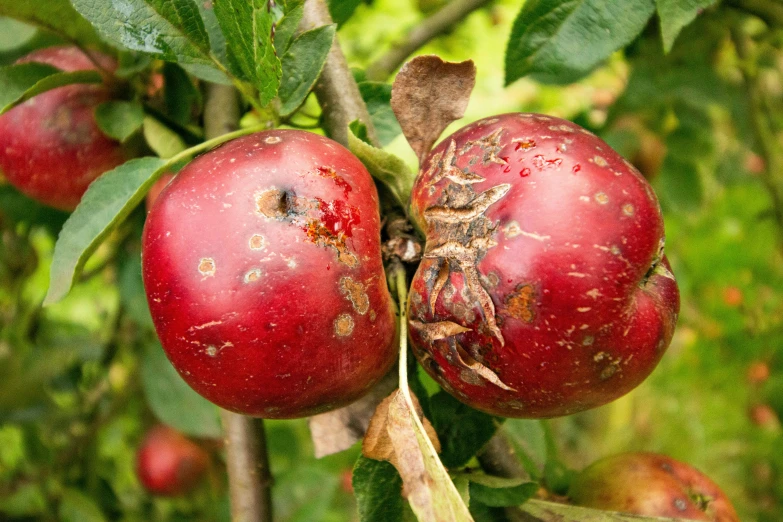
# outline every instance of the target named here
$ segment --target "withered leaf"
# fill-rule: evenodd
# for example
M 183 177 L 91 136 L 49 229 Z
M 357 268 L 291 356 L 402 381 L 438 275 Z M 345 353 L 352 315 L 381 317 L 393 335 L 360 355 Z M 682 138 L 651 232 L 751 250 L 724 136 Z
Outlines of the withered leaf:
M 472 60 L 457 63 L 445 62 L 435 55 L 418 56 L 406 63 L 397 75 L 392 88 L 391 106 L 410 145 L 422 162 L 438 138 L 449 124 L 463 116 L 475 81 L 476 69 Z
M 435 432 L 428 421 L 413 411 L 421 409 L 414 395 L 397 390 L 380 404 L 370 425 L 363 446 L 363 453 L 366 457 L 391 461 L 403 479 L 403 494 L 408 500 L 418 520 L 424 522 L 456 521 L 454 522 L 473 521 L 468 510 L 436 453 L 440 449 Z
M 327 456 L 347 449 L 364 437 L 374 413 L 383 399 L 398 386 L 396 365 L 384 378 L 371 388 L 365 396 L 348 406 L 332 411 L 311 417 L 309 423 L 316 458 Z
M 392 394 L 382 400 L 378 405 L 366 431 L 362 446 L 362 453 L 369 458 L 388 461 L 398 468 L 389 432 L 389 413 L 390 405 L 400 390 L 395 390 Z M 421 419 L 426 432 L 437 452 L 440 452 L 440 444 L 433 426 L 423 415 L 422 409 L 415 395 L 411 395 L 417 413 Z
M 472 330 L 450 321 L 443 321 L 427 323 L 411 320 L 409 324 L 419 332 L 423 340 L 430 343 L 439 340 L 470 331 Z

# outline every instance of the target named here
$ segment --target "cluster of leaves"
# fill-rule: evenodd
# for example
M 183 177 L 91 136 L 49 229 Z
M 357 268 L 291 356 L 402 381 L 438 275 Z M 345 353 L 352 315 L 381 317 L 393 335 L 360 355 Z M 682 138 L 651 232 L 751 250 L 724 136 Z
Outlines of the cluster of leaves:
M 148 154 L 101 176 L 71 217 L 33 204 L 5 185 L 0 190 L 3 259 L 0 299 L 4 321 L 0 343 L 0 421 L 8 425 L 0 429 L 0 512 L 12 517 L 58 516 L 64 520 L 142 519 L 196 516 L 227 521 L 228 509 L 224 474 L 215 471 L 212 482 L 185 501 L 151 501 L 143 495 L 133 475 L 133 448 L 146 424 L 160 420 L 193 437 L 215 439 L 221 435 L 216 409 L 189 389 L 167 362 L 154 336 L 140 279 L 138 238 L 145 214 L 137 208 L 149 188 L 165 171 L 178 169 L 189 158 L 232 137 L 272 125 L 302 125 L 313 104 L 307 97 L 322 69 L 335 36 L 335 24 L 297 33 L 303 14 L 303 1 L 217 0 L 211 2 L 148 0 L 50 0 L 44 8 L 28 1 L 0 0 L 0 14 L 47 29 L 40 35 L 25 25 L 10 26 L 21 37 L 0 52 L 0 114 L 44 91 L 67 84 L 102 81 L 95 72 L 66 73 L 40 64 L 13 65 L 13 60 L 31 48 L 58 41 L 74 41 L 116 53 L 120 64 L 115 79 L 129 86 L 127 99 L 102 104 L 95 115 L 106 135 L 137 145 Z M 523 77 L 546 83 L 565 84 L 581 79 L 623 47 L 631 70 L 627 88 L 597 130 L 629 157 L 639 148 L 637 128 L 620 124 L 629 115 L 664 142 L 668 151 L 656 182 L 664 204 L 675 215 L 673 259 L 688 301 L 711 282 L 687 274 L 709 274 L 712 264 L 696 269 L 688 263 L 720 257 L 721 251 L 707 237 L 708 223 L 690 223 L 686 217 L 713 207 L 721 189 L 732 191 L 730 201 L 756 211 L 742 216 L 744 225 L 756 219 L 767 227 L 757 241 L 766 245 L 776 240 L 768 204 L 759 204 L 777 185 L 743 175 L 747 151 L 757 146 L 743 79 L 730 48 L 737 31 L 763 46 L 758 62 L 773 70 L 780 43 L 758 21 L 716 6 L 716 0 L 528 0 L 510 28 L 505 67 L 507 85 Z M 441 448 L 440 458 L 424 449 L 422 462 L 411 464 L 438 478 L 431 489 L 405 486 L 415 514 L 425 520 L 450 511 L 456 519 L 503 520 L 505 507 L 524 505 L 529 515 L 582 521 L 601 514 L 530 500 L 542 484 L 554 494 L 567 492 L 569 476 L 555 447 L 568 437 L 544 423 L 495 419 L 460 404 L 412 366 L 407 368 L 408 382 Z M 411 515 L 401 497 L 400 454 L 412 437 L 388 441 L 387 462 L 357 455 L 358 447 L 315 463 L 304 424 L 269 422 L 276 509 L 281 520 L 342 519 L 354 506 L 340 494 L 339 474 L 354 462 L 353 484 L 360 520 L 402 520 Z M 233 85 L 242 93 L 244 106 L 251 110 L 241 131 L 206 141 L 201 123 L 203 81 Z M 351 148 L 404 207 L 412 176 L 403 161 L 364 142 L 361 124 L 354 124 Z M 480 473 L 477 454 L 499 427 L 513 442 L 529 478 L 501 479 Z M 382 146 L 390 144 L 402 132 L 391 108 L 392 86 L 366 80 L 361 70 L 354 73 Z M 750 327 L 756 347 L 777 345 L 783 323 L 775 297 L 756 308 L 757 322 L 749 326 L 730 313 L 727 320 L 740 323 L 722 349 L 739 345 Z M 389 417 L 398 422 L 406 416 L 419 448 L 427 446 L 426 423 L 416 424 L 414 396 L 399 393 L 389 406 Z M 744 257 L 731 261 L 730 270 L 749 265 L 755 277 L 779 281 L 780 270 Z M 362 1 L 330 1 L 334 21 L 347 25 Z M 757 394 L 774 405 L 780 379 L 773 379 Z M 705 311 L 687 312 L 686 323 L 701 330 Z M 701 231 L 703 242 L 689 248 L 684 236 Z M 779 431 L 761 436 L 765 448 L 779 441 Z M 425 136 L 418 156 L 438 137 Z M 760 259 L 775 259 L 769 249 L 759 249 Z M 783 473 L 783 462 L 774 462 L 774 473 Z M 416 492 L 435 496 L 419 503 Z M 753 293 L 754 280 L 742 288 Z M 681 384 L 694 380 L 677 374 Z

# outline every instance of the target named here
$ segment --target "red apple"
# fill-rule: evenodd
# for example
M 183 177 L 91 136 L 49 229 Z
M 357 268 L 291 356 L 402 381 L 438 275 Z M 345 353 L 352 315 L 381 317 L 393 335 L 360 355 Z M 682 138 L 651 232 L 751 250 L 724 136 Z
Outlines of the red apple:
M 734 286 L 729 286 L 724 288 L 723 293 L 723 300 L 726 305 L 730 307 L 738 307 L 743 303 L 744 299 L 742 291 L 738 287 Z
M 627 453 L 602 459 L 582 471 L 571 484 L 569 496 L 574 503 L 582 506 L 641 515 L 716 522 L 740 522 L 730 501 L 717 485 L 705 475 L 691 466 L 666 456 L 650 453 Z
M 164 188 L 168 185 L 175 175 L 170 173 L 164 173 L 152 186 L 147 193 L 145 203 L 146 208 L 148 213 L 151 210 L 155 202 Z
M 279 129 L 238 138 L 196 159 L 180 172 L 160 196 L 147 217 L 142 248 L 144 283 L 156 329 L 167 355 L 182 377 L 199 393 L 219 406 L 239 413 L 270 418 L 292 418 L 312 415 L 348 404 L 363 395 L 392 365 L 396 357 L 394 312 L 382 265 L 378 197 L 371 177 L 360 161 L 338 143 L 312 133 Z
M 0 170 L 10 183 L 26 195 L 42 203 L 64 210 L 74 210 L 90 183 L 100 175 L 124 162 L 127 158 L 122 146 L 102 133 L 95 120 L 94 111 L 98 104 L 110 100 L 110 93 L 105 86 L 81 84 L 60 87 L 36 96 L 0 116 Z M 92 70 L 98 68 L 81 50 L 71 45 L 37 50 L 20 59 L 17 63 L 36 62 L 47 64 L 66 71 Z M 107 70 L 113 70 L 117 67 L 113 58 L 94 52 L 90 54 Z
M 532 114 L 506 114 L 474 122 L 445 139 L 426 158 L 413 188 L 412 214 L 427 238 L 423 259 L 414 278 L 409 301 L 410 330 L 414 352 L 428 373 L 446 390 L 470 406 L 500 416 L 536 418 L 570 414 L 607 403 L 630 391 L 647 377 L 659 361 L 671 339 L 679 308 L 678 288 L 663 252 L 664 226 L 656 195 L 638 171 L 594 135 L 567 120 Z
M 754 361 L 748 367 L 746 375 L 748 382 L 752 385 L 760 385 L 767 381 L 770 376 L 770 369 L 768 364 L 763 361 Z
M 207 469 L 209 457 L 205 450 L 195 443 L 173 429 L 163 425 L 159 425 L 151 429 L 145 436 L 138 450 L 137 455 L 136 469 L 138 478 L 146 490 L 155 495 L 168 496 L 175 496 L 183 494 L 193 489 L 204 475 Z

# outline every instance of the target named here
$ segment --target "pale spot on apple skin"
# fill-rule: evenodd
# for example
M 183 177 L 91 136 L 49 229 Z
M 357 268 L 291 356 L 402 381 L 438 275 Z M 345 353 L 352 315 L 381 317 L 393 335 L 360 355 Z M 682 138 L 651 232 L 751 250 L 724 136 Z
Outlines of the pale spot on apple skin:
M 249 243 L 250 249 L 255 250 L 260 250 L 264 248 L 265 244 L 265 238 L 259 234 L 255 234 L 250 238 Z
M 264 142 L 267 144 L 276 144 L 281 142 L 282 140 L 283 139 L 277 136 L 271 136 L 266 138 L 265 137 Z
M 246 273 L 244 277 L 244 281 L 246 284 L 249 283 L 255 282 L 259 280 L 261 276 L 261 270 L 256 268 L 251 270 Z
M 353 331 L 354 327 L 354 321 L 352 317 L 347 313 L 343 313 L 337 317 L 334 322 L 334 330 L 337 335 L 341 337 L 345 337 L 350 335 Z
M 608 163 L 604 157 L 597 155 L 593 157 L 591 161 L 595 164 L 600 167 L 604 167 L 608 166 Z
M 216 269 L 214 259 L 210 258 L 201 258 L 199 262 L 198 269 L 199 272 L 202 276 L 207 277 L 214 276 Z
M 629 217 L 634 215 L 635 210 L 633 205 L 629 203 L 623 205 L 622 210 L 623 214 L 624 214 Z
M 588 312 L 593 308 L 589 307 L 580 307 L 576 309 L 578 310 L 576 311 L 583 313 Z
M 603 192 L 599 192 L 594 195 L 594 198 L 599 204 L 604 205 L 608 203 L 609 201 L 609 197 Z

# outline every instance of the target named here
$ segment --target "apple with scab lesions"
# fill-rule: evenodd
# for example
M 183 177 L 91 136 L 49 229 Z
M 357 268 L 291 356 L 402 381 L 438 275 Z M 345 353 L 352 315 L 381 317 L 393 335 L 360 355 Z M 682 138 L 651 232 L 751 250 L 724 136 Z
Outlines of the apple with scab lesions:
M 42 203 L 63 210 L 73 210 L 92 181 L 105 172 L 121 164 L 130 157 L 131 152 L 116 141 L 104 135 L 96 123 L 94 112 L 99 104 L 111 100 L 112 94 L 106 85 L 77 84 L 60 87 L 40 94 L 12 109 L 0 117 L 0 170 L 7 180 L 24 194 Z M 96 61 L 105 71 L 113 71 L 117 67 L 115 59 L 91 50 L 92 59 L 75 46 L 57 46 L 36 50 L 20 59 L 17 63 L 33 62 L 50 65 L 68 72 L 97 69 Z
M 600 460 L 589 466 L 575 477 L 570 487 L 568 498 L 574 503 L 582 506 L 640 515 L 715 522 L 739 522 L 739 518 L 727 496 L 710 478 L 691 466 L 664 455 L 640 452 L 616 455 Z
M 153 320 L 164 349 L 177 371 L 197 392 L 222 407 L 235 412 L 267 418 L 287 418 L 309 416 L 342 406 L 360 397 L 389 370 L 396 357 L 396 320 L 382 265 L 378 197 L 370 175 L 358 159 L 338 143 L 312 133 L 290 130 L 260 132 L 236 139 L 191 161 L 164 189 L 149 212 L 142 241 L 143 279 Z
M 480 410 L 500 416 L 537 418 L 570 414 L 607 403 L 630 391 L 651 373 L 671 340 L 679 308 L 679 292 L 664 252 L 664 225 L 655 192 L 637 170 L 597 137 L 569 121 L 542 115 L 513 113 L 480 120 L 445 138 L 424 160 L 412 192 L 412 215 L 426 235 L 425 254 L 412 283 L 409 301 L 409 323 L 414 353 L 431 376 L 458 399 Z

